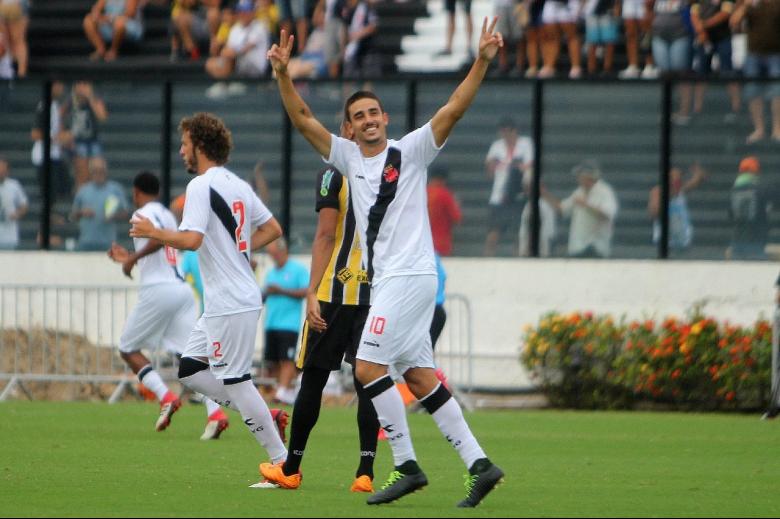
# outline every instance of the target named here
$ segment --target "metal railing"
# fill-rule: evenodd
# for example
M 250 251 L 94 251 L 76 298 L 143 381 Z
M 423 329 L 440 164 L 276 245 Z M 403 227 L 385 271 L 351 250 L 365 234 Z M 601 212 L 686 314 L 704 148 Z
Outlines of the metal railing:
M 119 356 L 119 341 L 125 323 L 138 295 L 137 287 L 111 286 L 83 286 L 69 285 L 53 286 L 0 284 L 0 381 L 7 382 L 0 393 L 0 403 L 19 390 L 31 401 L 39 391 L 28 388 L 29 383 L 95 385 L 109 385 L 113 388 L 107 398 L 110 403 L 118 401 L 126 390 L 134 388 L 138 381 Z M 444 371 L 457 397 L 468 410 L 473 408 L 469 395 L 474 387 L 474 363 L 472 313 L 470 300 L 462 294 L 449 294 L 445 305 L 447 321 L 435 352 L 437 363 Z M 146 353 L 154 366 L 167 380 L 175 380 L 175 359 L 163 347 Z M 43 391 L 44 399 L 51 391 L 64 392 L 63 386 L 58 385 Z M 256 383 L 269 383 L 264 379 L 256 379 Z

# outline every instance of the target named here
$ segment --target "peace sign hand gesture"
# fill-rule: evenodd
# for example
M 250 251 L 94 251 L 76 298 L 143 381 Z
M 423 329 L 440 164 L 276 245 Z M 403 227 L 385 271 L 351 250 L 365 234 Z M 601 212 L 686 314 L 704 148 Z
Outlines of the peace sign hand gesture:
M 278 45 L 274 43 L 267 53 L 267 57 L 271 63 L 274 72 L 278 75 L 286 74 L 289 61 L 293 46 L 294 39 L 294 35 L 288 35 L 286 30 L 282 29 L 280 36 L 280 42 Z
M 489 62 L 495 57 L 500 47 L 503 47 L 503 38 L 500 32 L 494 32 L 497 23 L 498 17 L 494 16 L 488 29 L 488 18 L 484 17 L 479 44 L 479 56 L 484 60 Z

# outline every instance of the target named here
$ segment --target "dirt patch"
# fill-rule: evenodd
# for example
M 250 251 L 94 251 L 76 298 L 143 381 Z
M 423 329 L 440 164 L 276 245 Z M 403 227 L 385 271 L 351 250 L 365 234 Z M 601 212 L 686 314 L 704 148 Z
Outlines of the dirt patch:
M 28 330 L 0 329 L 0 373 L 9 374 L 13 373 L 43 375 L 121 375 L 125 372 L 123 363 L 114 350 L 102 347 L 98 347 L 83 336 L 39 328 Z M 34 400 L 104 400 L 110 396 L 116 388 L 116 384 L 104 383 L 88 383 L 25 381 L 22 386 Z M 15 396 L 24 398 L 24 391 L 17 387 Z

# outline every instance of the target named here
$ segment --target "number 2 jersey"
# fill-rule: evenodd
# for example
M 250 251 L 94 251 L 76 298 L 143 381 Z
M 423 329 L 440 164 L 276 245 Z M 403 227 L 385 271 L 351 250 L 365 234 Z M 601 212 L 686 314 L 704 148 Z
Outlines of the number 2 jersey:
M 163 283 L 181 282 L 185 281 L 177 266 L 177 250 L 170 247 L 165 246 L 159 250 L 138 260 L 140 285 L 144 286 Z M 177 230 L 177 223 L 173 214 L 159 202 L 153 201 L 146 204 L 137 210 L 134 215 L 141 215 L 150 220 L 159 229 Z M 133 238 L 135 252 L 141 251 L 148 244 L 148 238 Z
M 194 178 L 187 187 L 183 219 L 179 229 L 183 231 L 195 231 L 203 234 L 203 241 L 199 251 L 199 264 L 204 287 L 204 317 L 228 315 L 260 309 L 262 305 L 261 293 L 250 264 L 252 230 L 273 218 L 271 213 L 246 182 L 225 168 L 217 166 Z

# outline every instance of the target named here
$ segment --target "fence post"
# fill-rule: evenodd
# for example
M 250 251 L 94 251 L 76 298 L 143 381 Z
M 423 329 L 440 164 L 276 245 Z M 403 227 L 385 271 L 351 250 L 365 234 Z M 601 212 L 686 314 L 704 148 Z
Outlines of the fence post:
M 171 152 L 172 142 L 171 138 L 172 126 L 172 105 L 173 87 L 171 81 L 167 80 L 163 85 L 162 97 L 161 144 L 161 162 L 160 169 L 162 189 L 161 198 L 162 202 L 166 207 L 170 205 L 171 199 L 172 178 L 171 177 Z
M 45 250 L 50 250 L 51 218 L 51 214 L 53 198 L 52 194 L 51 169 L 51 128 L 52 80 L 45 80 L 42 95 L 43 122 L 42 126 L 43 136 L 42 178 L 40 180 L 42 183 L 41 188 L 43 196 L 43 205 L 41 213 L 41 248 Z
M 531 228 L 530 239 L 531 241 L 529 250 L 531 257 L 539 258 L 540 252 L 540 229 L 541 223 L 539 205 L 541 193 L 542 153 L 544 85 L 543 80 L 537 79 L 534 82 L 533 105 L 533 147 L 534 151 L 533 156 L 533 175 L 531 189 L 531 207 L 530 218 Z

